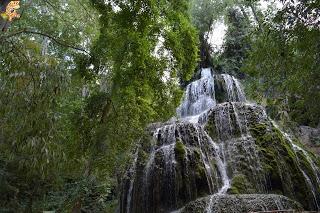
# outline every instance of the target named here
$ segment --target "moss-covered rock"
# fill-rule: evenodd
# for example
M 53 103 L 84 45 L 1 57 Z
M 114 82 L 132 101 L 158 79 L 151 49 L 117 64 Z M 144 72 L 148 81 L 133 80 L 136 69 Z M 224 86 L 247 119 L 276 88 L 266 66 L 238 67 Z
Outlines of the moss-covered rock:
M 255 193 L 260 194 L 270 193 L 283 195 L 301 203 L 305 209 L 311 210 L 316 209 L 315 200 L 320 200 L 320 187 L 318 183 L 319 173 L 315 172 L 314 166 L 319 167 L 319 160 L 313 155 L 297 148 L 291 142 L 279 129 L 275 127 L 265 114 L 263 108 L 252 104 L 236 103 L 225 103 L 212 108 L 209 112 L 207 122 L 204 126 L 185 122 L 158 124 L 151 128 L 151 133 L 142 138 L 141 146 L 138 157 L 134 179 L 132 184 L 133 175 L 128 175 L 123 178 L 123 187 L 120 202 L 120 212 L 126 212 L 128 198 L 131 194 L 131 201 L 130 212 L 169 212 L 184 206 L 184 212 L 203 212 L 211 198 L 201 199 L 186 205 L 188 203 L 199 198 L 218 192 L 222 185 L 221 163 L 226 165 L 226 171 L 231 182 L 231 186 L 227 193 L 232 195 L 226 196 L 220 199 L 214 205 L 220 206 L 219 202 L 223 203 L 223 209 L 216 212 L 246 212 L 253 209 L 247 208 L 255 202 L 260 203 L 259 198 L 267 202 L 271 201 L 275 198 L 287 201 L 282 196 L 244 196 L 243 194 Z M 232 204 L 235 209 L 227 211 Z M 274 203 L 267 206 L 272 208 Z
M 186 154 L 186 152 L 184 146 L 184 145 L 181 140 L 178 140 L 175 145 L 175 150 L 174 148 L 175 153 L 175 157 L 178 162 L 183 162 L 185 158 Z
M 253 187 L 249 182 L 246 176 L 242 174 L 237 174 L 232 178 L 230 190 L 229 188 L 228 193 L 231 194 L 247 194 L 254 193 L 255 191 Z
M 320 176 L 320 173 L 315 172 L 307 158 L 305 153 L 294 150 L 292 143 L 266 116 L 263 109 L 258 106 L 249 104 L 225 103 L 214 108 L 209 112 L 208 121 L 205 127 L 207 131 L 213 139 L 222 142 L 227 153 L 228 171 L 229 177 L 232 177 L 232 185 L 228 193 L 243 193 L 240 188 L 245 188 L 240 183 L 245 183 L 251 186 L 251 191 L 246 193 L 258 192 L 260 193 L 265 192 L 285 195 L 302 203 L 306 209 L 316 209 L 315 199 L 320 203 L 320 188 L 316 185 L 319 185 L 317 180 Z M 231 139 L 226 138 L 222 138 L 217 130 L 221 124 L 219 116 L 219 106 L 230 112 L 223 114 L 229 117 L 229 125 L 233 131 Z M 312 153 L 306 154 L 311 158 L 314 164 L 319 167 L 319 160 Z M 242 130 L 242 137 L 237 134 L 239 129 Z M 250 145 L 250 140 L 253 140 L 254 145 Z M 299 142 L 293 141 L 300 146 Z M 246 136 L 251 134 L 252 138 Z M 246 128 L 241 128 L 244 124 Z M 242 180 L 245 176 L 246 181 Z M 239 177 L 238 174 L 244 175 Z M 245 120 L 245 124 L 241 122 Z
M 310 164 L 303 155 L 297 154 L 292 145 L 279 129 L 275 128 L 271 123 L 258 123 L 250 127 L 251 133 L 255 139 L 259 152 L 260 157 L 267 180 L 267 191 L 279 194 L 283 194 L 291 198 L 301 202 L 306 209 L 316 209 L 314 199 L 318 199 L 319 194 L 314 196 L 307 183 L 306 175 L 315 181 L 316 177 L 312 174 L 313 172 Z

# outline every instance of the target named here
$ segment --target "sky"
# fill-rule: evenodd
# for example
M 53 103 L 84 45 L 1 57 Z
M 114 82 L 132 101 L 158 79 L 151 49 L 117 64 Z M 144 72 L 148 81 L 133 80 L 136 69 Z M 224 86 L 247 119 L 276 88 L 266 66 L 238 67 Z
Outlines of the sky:
M 223 21 L 218 21 L 214 26 L 212 31 L 210 32 L 209 37 L 209 43 L 217 50 L 221 50 L 221 49 L 223 42 L 224 37 L 227 29 L 227 27 L 224 23 Z

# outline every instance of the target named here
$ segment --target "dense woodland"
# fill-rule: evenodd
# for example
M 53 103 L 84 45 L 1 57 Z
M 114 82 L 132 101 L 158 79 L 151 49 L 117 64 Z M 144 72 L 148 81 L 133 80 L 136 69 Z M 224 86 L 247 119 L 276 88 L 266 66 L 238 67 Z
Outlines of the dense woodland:
M 215 72 L 233 74 L 242 80 L 247 94 L 251 100 L 263 104 L 272 118 L 291 128 L 302 126 L 319 127 L 320 117 L 320 0 L 281 0 L 267 3 L 267 8 L 260 7 L 263 2 L 252 0 L 59 0 L 21 0 L 19 12 L 21 17 L 13 21 L 0 35 L 0 208 L 0 212 L 39 212 L 45 210 L 54 210 L 61 212 L 115 212 L 119 195 L 119 184 L 134 150 L 148 124 L 168 120 L 173 116 L 183 94 L 183 88 L 196 74 L 200 67 L 213 67 Z M 217 50 L 209 41 L 210 33 L 219 21 L 228 26 L 222 47 Z M 315 145 L 319 145 L 320 141 L 314 141 Z

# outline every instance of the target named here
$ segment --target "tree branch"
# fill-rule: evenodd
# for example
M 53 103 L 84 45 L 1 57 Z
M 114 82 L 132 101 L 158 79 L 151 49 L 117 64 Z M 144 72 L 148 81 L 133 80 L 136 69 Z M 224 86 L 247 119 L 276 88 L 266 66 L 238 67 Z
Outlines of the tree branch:
M 69 48 L 83 52 L 91 56 L 90 52 L 89 52 L 84 49 L 83 48 L 74 46 L 69 44 L 64 41 L 62 41 L 48 34 L 41 32 L 34 31 L 27 29 L 23 29 L 11 33 L 0 37 L 0 41 L 3 39 L 5 39 L 16 36 L 22 34 L 31 34 L 38 35 L 49 38 L 51 40 L 61 46 L 67 47 Z

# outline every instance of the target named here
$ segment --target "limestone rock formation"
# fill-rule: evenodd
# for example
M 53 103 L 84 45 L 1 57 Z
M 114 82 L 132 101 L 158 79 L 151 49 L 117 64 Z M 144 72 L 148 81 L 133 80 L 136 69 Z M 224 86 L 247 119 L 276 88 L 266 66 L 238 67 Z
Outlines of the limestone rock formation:
M 176 211 L 181 208 L 181 212 L 234 212 L 237 208 L 244 212 L 248 210 L 279 209 L 301 209 L 300 203 L 305 210 L 320 210 L 320 178 L 319 159 L 311 153 L 306 151 L 300 143 L 281 130 L 266 114 L 264 108 L 255 104 L 247 102 L 239 82 L 233 77 L 226 74 L 218 75 L 213 75 L 211 69 L 202 69 L 201 78 L 189 84 L 186 89 L 185 95 L 177 111 L 177 118 L 170 122 L 153 124 L 149 126 L 136 151 L 131 165 L 123 181 L 120 202 L 120 212 L 133 213 L 147 212 L 152 213 Z M 229 211 L 222 211 L 225 207 Z

